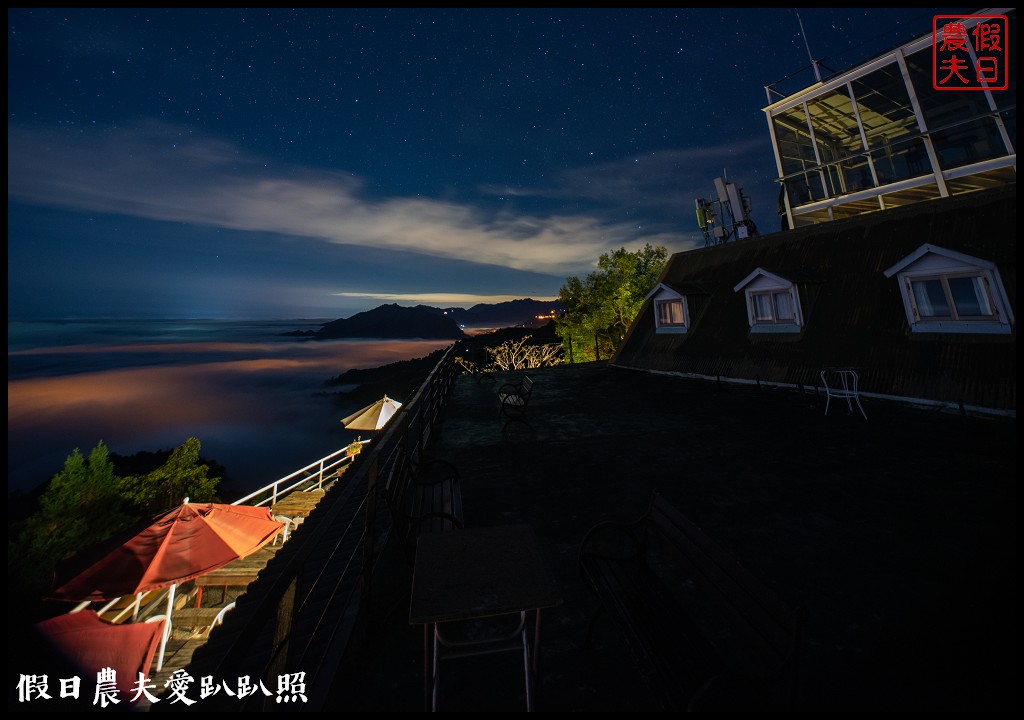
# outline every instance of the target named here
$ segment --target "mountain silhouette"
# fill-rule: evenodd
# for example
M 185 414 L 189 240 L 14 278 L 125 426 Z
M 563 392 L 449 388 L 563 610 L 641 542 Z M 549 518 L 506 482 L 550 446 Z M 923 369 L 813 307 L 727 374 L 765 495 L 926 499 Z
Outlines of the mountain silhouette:
M 358 338 L 419 339 L 461 339 L 466 336 L 453 318 L 445 314 L 444 310 L 428 306 L 403 307 L 396 304 L 388 304 L 354 315 L 349 318 L 335 320 L 325 324 L 311 336 L 320 339 Z
M 564 305 L 558 300 L 543 301 L 527 298 L 493 304 L 477 304 L 468 309 L 459 307 L 440 308 L 426 305 L 403 307 L 396 304 L 385 304 L 371 310 L 326 323 L 317 331 L 304 330 L 283 333 L 291 336 L 315 339 L 368 338 L 399 339 L 448 339 L 459 340 L 465 338 L 464 328 L 539 328 L 548 324 L 554 315 L 564 312 Z

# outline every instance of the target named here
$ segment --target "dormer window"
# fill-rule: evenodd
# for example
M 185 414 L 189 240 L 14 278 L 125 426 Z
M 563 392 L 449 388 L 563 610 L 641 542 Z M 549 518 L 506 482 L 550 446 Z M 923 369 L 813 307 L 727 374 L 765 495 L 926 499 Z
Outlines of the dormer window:
M 793 298 L 789 290 L 770 290 L 763 292 L 751 292 L 750 297 L 752 308 L 752 320 L 754 324 L 771 323 L 775 324 L 782 323 L 793 323 L 795 319 Z
M 758 268 L 733 288 L 735 293 L 744 290 L 749 324 L 752 332 L 799 332 L 803 325 L 803 320 L 798 291 L 793 282 L 762 269 Z
M 908 278 L 912 292 L 911 299 L 918 318 L 926 320 L 940 320 L 944 319 L 957 320 L 994 320 L 995 316 L 986 286 L 986 280 L 979 272 L 966 275 L 942 275 L 912 279 Z
M 664 300 L 656 300 L 655 305 L 657 313 L 657 325 L 660 327 L 668 327 L 685 326 L 683 307 L 683 299 L 666 299 Z
M 1014 320 L 998 270 L 994 263 L 926 243 L 885 272 L 886 277 L 897 275 L 908 321 L 913 332 L 990 333 L 1002 334 L 1009 333 Z
M 660 334 L 686 333 L 690 322 L 689 311 L 685 296 L 676 290 L 660 282 L 648 295 L 645 299 L 653 298 L 653 302 L 656 330 Z

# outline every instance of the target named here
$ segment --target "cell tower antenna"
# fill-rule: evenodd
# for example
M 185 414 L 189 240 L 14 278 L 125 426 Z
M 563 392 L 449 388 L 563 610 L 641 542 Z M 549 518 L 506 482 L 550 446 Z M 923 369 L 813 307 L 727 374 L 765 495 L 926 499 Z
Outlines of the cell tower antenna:
M 813 67 L 816 79 L 820 83 L 822 79 L 818 63 L 812 55 L 807 37 L 798 9 L 794 8 L 800 27 L 801 33 L 804 40 L 807 53 Z
M 695 199 L 695 208 L 698 225 L 704 236 L 706 247 L 755 236 L 759 234 L 751 217 L 751 205 L 749 197 L 734 183 L 727 181 L 726 169 L 723 169 L 723 176 L 714 180 L 718 200 L 711 200 L 700 198 Z

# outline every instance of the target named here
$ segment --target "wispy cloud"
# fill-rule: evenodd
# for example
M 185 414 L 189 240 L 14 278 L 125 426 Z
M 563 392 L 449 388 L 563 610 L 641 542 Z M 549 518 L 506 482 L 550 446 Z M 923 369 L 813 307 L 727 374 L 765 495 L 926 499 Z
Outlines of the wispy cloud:
M 177 126 L 153 123 L 124 127 L 55 132 L 9 125 L 9 200 L 83 212 L 120 214 L 184 224 L 313 238 L 332 243 L 408 251 L 437 257 L 559 275 L 592 267 L 599 254 L 618 247 L 636 248 L 647 242 L 680 246 L 693 245 L 693 235 L 668 233 L 653 235 L 639 228 L 635 218 L 607 220 L 607 213 L 538 215 L 506 209 L 495 214 L 465 202 L 417 197 L 370 198 L 359 179 L 347 173 L 297 168 L 269 171 L 265 160 L 221 139 L 202 136 Z M 609 177 L 619 176 L 619 187 L 628 180 L 618 168 L 598 167 L 565 172 L 560 187 L 562 196 L 587 191 L 590 199 L 622 199 Z M 665 160 L 658 159 L 659 171 L 642 184 L 639 169 L 632 185 L 652 185 L 667 174 Z
M 676 206 L 683 202 L 692 203 L 693 198 L 709 196 L 714 190 L 713 179 L 731 171 L 738 172 L 753 164 L 758 155 L 770 154 L 770 147 L 762 136 L 726 145 L 690 148 L 671 148 L 626 158 L 617 161 L 567 169 L 557 175 L 551 185 L 537 188 L 490 186 L 486 190 L 495 196 L 529 197 L 586 200 L 603 203 L 627 204 L 634 207 L 661 208 Z

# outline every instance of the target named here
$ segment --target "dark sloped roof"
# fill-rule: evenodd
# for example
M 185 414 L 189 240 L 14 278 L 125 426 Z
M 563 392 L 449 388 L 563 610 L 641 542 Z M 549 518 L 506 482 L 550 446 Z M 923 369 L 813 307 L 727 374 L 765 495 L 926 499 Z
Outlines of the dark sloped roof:
M 884 272 L 926 242 L 995 263 L 1016 315 L 1016 184 L 987 191 L 952 197 L 673 255 L 660 281 L 672 287 L 704 287 L 710 294 L 700 297 L 689 297 L 691 326 L 686 334 L 656 334 L 650 302 L 645 305 L 613 362 L 626 367 L 814 386 L 818 383 L 818 371 L 825 366 L 855 366 L 861 368 L 861 389 L 866 392 L 1002 409 L 1016 408 L 1016 328 L 1008 335 L 910 333 L 897 278 L 886 278 Z M 732 288 L 759 267 L 792 281 L 799 290 L 805 325 L 799 334 L 753 334 L 749 332 L 744 293 Z

